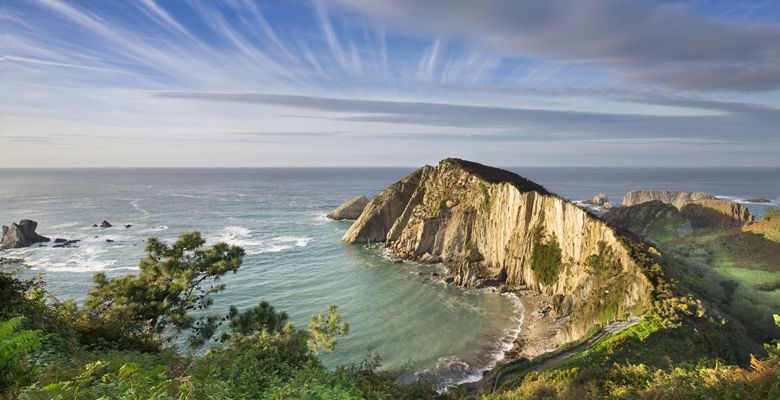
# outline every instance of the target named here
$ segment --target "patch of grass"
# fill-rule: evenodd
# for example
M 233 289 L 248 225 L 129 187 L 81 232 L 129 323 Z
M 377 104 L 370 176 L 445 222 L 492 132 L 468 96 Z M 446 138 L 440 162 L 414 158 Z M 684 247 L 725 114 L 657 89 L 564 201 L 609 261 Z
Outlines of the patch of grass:
M 531 260 L 531 267 L 534 272 L 535 277 L 544 284 L 549 285 L 556 283 L 559 275 L 564 266 L 562 262 L 562 251 L 555 236 L 546 237 L 541 229 L 538 227 L 534 233 L 534 243 Z

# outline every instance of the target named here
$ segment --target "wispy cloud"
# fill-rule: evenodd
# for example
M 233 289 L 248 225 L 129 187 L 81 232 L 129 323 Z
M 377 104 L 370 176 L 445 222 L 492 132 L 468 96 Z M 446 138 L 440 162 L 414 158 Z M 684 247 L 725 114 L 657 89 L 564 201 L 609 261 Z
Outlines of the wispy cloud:
M 698 146 L 704 152 L 734 147 L 732 163 L 765 164 L 773 162 L 766 149 L 780 150 L 777 128 L 780 124 L 780 5 L 714 5 L 704 2 L 547 1 L 521 0 L 355 0 L 180 2 L 137 0 L 129 4 L 67 0 L 7 0 L 0 7 L 3 73 L 0 112 L 3 123 L 1 154 L 5 161 L 36 145 L 53 159 L 108 162 L 109 157 L 96 157 L 96 149 L 131 152 L 139 164 L 155 159 L 144 151 L 163 140 L 167 149 L 192 163 L 196 154 L 218 149 L 229 161 L 231 151 L 278 160 L 315 152 L 321 164 L 328 164 L 328 151 L 379 164 L 383 158 L 371 144 L 382 143 L 382 150 L 410 151 L 417 157 L 461 150 L 457 143 L 471 143 L 484 154 L 499 154 L 526 146 L 556 162 L 556 154 L 569 154 L 567 160 L 591 160 L 600 148 L 676 152 Z M 71 149 L 56 155 L 35 139 L 21 141 L 25 134 Z M 755 148 L 756 158 L 736 155 Z

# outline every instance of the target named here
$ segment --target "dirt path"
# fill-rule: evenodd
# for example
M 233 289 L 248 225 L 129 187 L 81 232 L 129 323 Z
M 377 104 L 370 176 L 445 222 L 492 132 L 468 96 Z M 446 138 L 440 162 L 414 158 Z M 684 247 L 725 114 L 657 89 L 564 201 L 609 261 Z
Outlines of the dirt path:
M 621 331 L 642 321 L 642 317 L 633 317 L 627 321 L 617 321 L 609 324 L 597 335 L 583 343 L 551 358 L 543 361 L 529 369 L 521 369 L 523 374 L 533 371 L 543 371 L 559 365 L 572 356 L 590 348 L 612 333 Z M 517 378 L 521 373 L 520 371 L 514 371 L 499 375 L 496 379 L 493 388 L 493 392 L 504 382 Z

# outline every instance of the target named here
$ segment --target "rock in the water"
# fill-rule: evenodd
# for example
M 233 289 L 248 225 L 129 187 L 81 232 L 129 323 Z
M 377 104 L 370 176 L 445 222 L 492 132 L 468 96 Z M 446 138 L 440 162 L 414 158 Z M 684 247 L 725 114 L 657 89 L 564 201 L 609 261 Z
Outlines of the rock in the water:
M 649 201 L 658 200 L 673 205 L 679 209 L 690 203 L 701 200 L 718 200 L 715 196 L 709 193 L 701 192 L 679 192 L 663 191 L 641 190 L 634 190 L 626 194 L 623 200 L 623 206 L 629 206 Z
M 131 228 L 134 225 L 130 224 L 124 224 L 124 228 L 127 229 Z
M 27 219 L 21 221 L 18 223 L 13 223 L 9 226 L 2 226 L 2 239 L 0 239 L 0 250 L 15 248 L 27 247 L 35 243 L 51 241 L 49 238 L 39 235 L 35 231 L 37 228 L 37 222 Z
M 369 201 L 365 196 L 361 195 L 352 198 L 343 203 L 326 216 L 329 218 L 335 220 L 345 220 L 343 219 L 353 220 L 357 219 L 361 214 L 366 206 L 368 205 Z
M 600 192 L 591 199 L 584 202 L 586 204 L 601 206 L 605 205 L 609 200 L 607 194 L 603 192 Z
M 63 243 L 67 242 L 67 239 L 61 238 L 56 238 L 54 241 L 54 243 Z
M 115 241 L 111 239 L 106 239 L 104 240 L 108 243 L 112 243 Z
M 100 223 L 99 227 L 103 228 L 107 228 L 112 227 L 112 224 L 105 220 L 104 220 Z
M 764 198 L 750 198 L 745 200 L 745 201 L 751 203 L 770 203 L 771 201 L 771 200 Z
M 622 315 L 632 310 L 638 312 L 650 308 L 652 286 L 638 261 L 632 257 L 633 251 L 611 226 L 574 204 L 548 191 L 539 185 L 510 172 L 458 159 L 445 159 L 435 167 L 426 166 L 390 187 L 372 201 L 342 239 L 347 242 L 384 241 L 387 249 L 396 257 L 419 261 L 440 260 L 453 276 L 453 283 L 461 286 L 480 287 L 487 283 L 517 287 L 527 286 L 533 290 L 549 296 L 562 293 L 569 301 L 560 311 L 569 311 L 567 323 L 556 335 L 560 343 L 578 339 L 603 317 L 601 309 Z M 617 270 L 596 271 L 588 267 L 594 254 L 622 267 Z M 541 246 L 554 258 L 541 260 L 534 250 Z
M 76 243 L 80 242 L 80 240 L 69 240 L 61 239 L 62 238 L 55 240 L 55 243 L 59 243 L 52 246 L 55 248 L 66 248 L 79 247 L 75 245 L 77 244 Z
M 683 236 L 692 233 L 691 223 L 681 215 L 679 210 L 672 205 L 658 200 L 654 200 L 630 206 L 616 208 L 606 213 L 603 217 L 609 224 L 619 228 L 624 229 L 645 240 L 654 241 L 658 239 Z
M 613 209 L 613 204 L 609 201 L 605 201 L 602 206 L 604 209 L 605 210 L 609 210 Z
M 706 200 L 698 201 L 685 205 L 681 210 L 681 215 L 690 220 L 694 228 L 729 228 L 740 227 L 753 222 L 754 218 L 747 208 L 733 201 L 717 200 Z

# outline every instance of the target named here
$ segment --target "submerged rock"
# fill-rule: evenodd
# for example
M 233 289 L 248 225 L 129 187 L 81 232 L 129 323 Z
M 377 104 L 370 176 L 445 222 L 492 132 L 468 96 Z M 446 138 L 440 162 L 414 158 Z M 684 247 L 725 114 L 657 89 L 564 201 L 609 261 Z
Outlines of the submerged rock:
M 346 201 L 340 205 L 326 216 L 329 218 L 335 220 L 345 220 L 343 219 L 353 220 L 357 219 L 370 201 L 363 195 L 358 195 Z
M 112 224 L 105 220 L 104 220 L 100 223 L 99 227 L 103 228 L 107 228 L 112 227 Z
M 9 226 L 2 226 L 2 239 L 0 239 L 0 250 L 15 248 L 27 247 L 33 244 L 41 242 L 47 242 L 51 240 L 46 237 L 39 235 L 34 231 L 37 229 L 37 222 L 29 219 L 24 219 L 18 223 L 13 223 Z
M 692 202 L 703 200 L 718 200 L 715 196 L 709 193 L 701 192 L 682 192 L 664 191 L 642 190 L 635 190 L 627 193 L 623 200 L 623 206 L 629 206 L 655 200 L 661 201 L 665 203 L 673 205 L 679 209 Z
M 60 238 L 59 238 L 54 241 L 58 244 L 56 244 L 52 247 L 57 248 L 67 248 L 80 247 L 76 245 L 81 240 L 68 240 Z
M 480 287 L 487 283 L 517 287 L 528 286 L 532 290 L 551 296 L 558 294 L 566 296 L 567 302 L 559 311 L 570 311 L 570 318 L 557 337 L 561 343 L 580 338 L 594 324 L 598 323 L 602 309 L 623 316 L 631 310 L 637 312 L 650 307 L 651 284 L 631 255 L 631 250 L 611 226 L 574 204 L 547 191 L 544 187 L 510 172 L 458 159 L 445 159 L 435 167 L 426 166 L 391 186 L 370 203 L 341 240 L 358 244 L 368 240 L 383 242 L 395 257 L 420 261 L 441 261 L 453 277 L 453 283 L 461 286 Z M 606 285 L 611 291 L 604 295 Z M 601 265 L 619 266 L 607 268 Z

